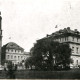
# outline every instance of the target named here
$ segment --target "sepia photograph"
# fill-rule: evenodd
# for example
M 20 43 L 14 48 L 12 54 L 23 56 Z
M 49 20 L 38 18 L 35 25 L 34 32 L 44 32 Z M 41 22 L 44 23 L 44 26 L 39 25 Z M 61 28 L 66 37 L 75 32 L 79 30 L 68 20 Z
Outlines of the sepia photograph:
M 15 80 L 22 79 L 45 79 L 43 80 L 50 79 L 59 79 L 57 80 L 64 79 L 80 79 L 80 0 L 0 0 L 0 79 L 7 79 L 5 80 L 12 79 L 17 79 Z

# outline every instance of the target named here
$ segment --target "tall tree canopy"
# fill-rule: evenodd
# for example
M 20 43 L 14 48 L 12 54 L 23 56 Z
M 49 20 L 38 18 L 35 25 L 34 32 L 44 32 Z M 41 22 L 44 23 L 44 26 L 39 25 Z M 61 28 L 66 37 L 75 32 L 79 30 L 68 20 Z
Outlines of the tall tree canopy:
M 36 68 L 41 69 L 46 69 L 44 68 L 48 69 L 52 69 L 54 65 L 63 65 L 64 67 L 70 64 L 71 59 L 70 58 L 71 54 L 71 50 L 68 44 L 64 43 L 54 42 L 52 39 L 48 38 L 42 38 L 44 39 L 37 40 L 37 41 L 34 46 L 33 48 L 32 46 L 30 53 L 31 51 L 32 62 L 35 66 Z M 55 64 L 54 62 L 55 59 Z

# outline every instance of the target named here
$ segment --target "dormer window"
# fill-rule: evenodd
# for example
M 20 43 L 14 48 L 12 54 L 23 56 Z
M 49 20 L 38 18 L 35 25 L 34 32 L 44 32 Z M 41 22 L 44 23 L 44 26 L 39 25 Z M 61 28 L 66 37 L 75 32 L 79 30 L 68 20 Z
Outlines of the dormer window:
M 13 45 L 14 44 L 10 45 L 13 46 Z

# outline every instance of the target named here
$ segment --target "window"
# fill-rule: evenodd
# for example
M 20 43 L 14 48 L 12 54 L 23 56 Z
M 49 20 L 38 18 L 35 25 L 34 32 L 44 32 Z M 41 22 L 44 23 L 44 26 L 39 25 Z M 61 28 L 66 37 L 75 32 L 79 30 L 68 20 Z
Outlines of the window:
M 72 53 L 74 53 L 74 47 L 72 47 Z
M 23 58 L 23 56 L 20 57 Z
M 18 56 L 18 60 L 20 57 L 21 56 Z
M 62 41 L 62 38 L 60 38 L 60 41 Z
M 78 43 L 78 39 L 77 37 L 77 41 Z
M 61 37 L 60 40 L 61 42 Z
M 16 53 L 16 50 L 15 51 Z
M 79 49 L 79 48 L 77 46 L 76 51 L 77 54 Z
M 68 42 L 68 38 L 67 36 L 67 40 Z
M 9 59 L 9 57 L 11 56 L 7 55 L 7 59 Z
M 13 59 L 13 55 L 11 55 L 11 59 Z
M 14 56 L 14 59 L 16 59 L 16 56 Z
M 20 52 L 23 53 L 23 51 Z
M 21 53 L 21 51 L 18 52 Z
M 76 60 L 76 64 L 78 65 L 78 60 Z
M 13 49 L 10 51 L 13 52 Z
M 65 40 L 66 42 L 66 38 L 65 36 Z
M 9 53 L 9 48 L 8 51 Z
M 74 41 L 74 37 L 73 36 L 72 41 Z
M 64 38 L 62 38 L 62 43 L 64 40 Z
M 9 49 L 6 49 L 6 52 L 9 52 Z

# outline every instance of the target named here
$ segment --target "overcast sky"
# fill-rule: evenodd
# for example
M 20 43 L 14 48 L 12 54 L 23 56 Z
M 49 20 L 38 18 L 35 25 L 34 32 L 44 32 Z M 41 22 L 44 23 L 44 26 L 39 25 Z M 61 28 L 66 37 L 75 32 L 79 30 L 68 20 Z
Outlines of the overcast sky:
M 50 34 L 60 29 L 66 28 L 67 27 L 71 27 L 71 29 L 78 29 L 80 32 L 80 0 L 0 0 L 0 9 L 2 17 L 2 25 L 3 35 L 3 39 L 2 43 L 3 45 L 9 42 L 14 42 L 16 43 L 25 49 L 25 51 L 29 51 L 30 49 L 36 41 L 38 39 L 42 38 L 46 36 L 46 34 Z M 58 25 L 58 28 L 55 28 L 56 25 Z

